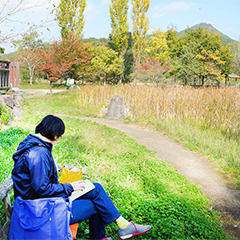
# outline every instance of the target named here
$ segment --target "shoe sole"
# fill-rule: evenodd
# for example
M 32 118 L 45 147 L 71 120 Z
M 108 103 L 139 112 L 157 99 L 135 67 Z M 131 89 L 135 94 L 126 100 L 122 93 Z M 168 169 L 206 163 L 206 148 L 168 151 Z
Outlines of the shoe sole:
M 123 236 L 120 236 L 119 234 L 120 239 L 124 239 L 122 240 L 126 239 L 131 238 L 131 237 L 139 235 L 144 233 L 152 229 L 152 227 L 150 227 L 150 228 L 143 232 L 138 232 L 131 234 Z

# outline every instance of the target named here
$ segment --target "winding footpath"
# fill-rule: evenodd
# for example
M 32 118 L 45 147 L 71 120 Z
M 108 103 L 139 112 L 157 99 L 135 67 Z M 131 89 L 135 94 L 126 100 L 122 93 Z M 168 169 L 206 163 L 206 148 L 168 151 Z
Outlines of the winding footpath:
M 209 160 L 204 158 L 192 151 L 172 140 L 159 132 L 140 127 L 132 124 L 126 124 L 120 121 L 100 118 L 79 117 L 60 114 L 57 116 L 67 116 L 84 120 L 89 120 L 108 126 L 108 127 L 117 129 L 129 136 L 135 138 L 139 143 L 156 152 L 157 157 L 171 164 L 177 168 L 177 172 L 197 184 L 197 185 L 203 192 L 207 196 L 211 199 L 214 209 L 224 214 L 226 213 L 228 221 L 232 222 L 232 224 L 227 226 L 222 226 L 225 230 L 235 235 L 236 239 L 240 239 L 240 192 L 232 187 L 221 175 L 217 173 L 217 170 Z

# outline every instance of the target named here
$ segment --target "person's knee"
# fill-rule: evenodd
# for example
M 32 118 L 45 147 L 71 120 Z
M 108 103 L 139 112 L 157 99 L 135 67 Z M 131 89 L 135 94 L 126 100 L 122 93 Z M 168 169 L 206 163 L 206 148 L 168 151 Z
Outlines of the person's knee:
M 96 190 L 99 189 L 103 189 L 102 185 L 99 183 L 94 183 L 94 187 L 95 185 Z
M 98 193 L 99 192 L 105 191 L 103 187 L 100 183 L 94 183 L 95 189 Z

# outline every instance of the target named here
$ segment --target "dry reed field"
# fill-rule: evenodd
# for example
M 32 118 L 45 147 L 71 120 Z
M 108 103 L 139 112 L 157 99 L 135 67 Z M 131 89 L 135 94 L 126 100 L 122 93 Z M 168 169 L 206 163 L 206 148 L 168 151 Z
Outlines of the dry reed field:
M 221 132 L 222 134 L 235 137 L 238 136 L 240 128 L 240 89 L 228 87 L 229 88 L 209 88 L 175 87 L 163 87 L 125 85 L 123 86 L 84 86 L 79 93 L 79 104 L 87 106 L 93 106 L 100 109 L 104 105 L 108 106 L 112 97 L 115 95 L 120 95 L 134 117 L 141 118 L 147 118 L 153 120 L 157 120 L 166 119 L 164 120 L 176 119 L 182 121 L 186 121 L 191 124 L 197 125 L 204 129 L 211 128 Z

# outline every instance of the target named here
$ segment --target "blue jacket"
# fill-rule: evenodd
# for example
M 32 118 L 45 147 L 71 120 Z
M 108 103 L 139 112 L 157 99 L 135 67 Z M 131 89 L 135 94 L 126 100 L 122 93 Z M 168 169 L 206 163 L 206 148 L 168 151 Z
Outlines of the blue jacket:
M 59 184 L 57 171 L 55 163 L 51 153 L 52 149 L 52 144 L 44 141 L 36 136 L 31 134 L 30 134 L 20 143 L 17 149 L 17 152 L 13 154 L 14 166 L 12 173 L 12 177 L 14 184 L 14 197 L 20 196 L 24 199 L 32 199 L 54 197 L 63 197 L 65 198 L 70 195 L 74 191 L 70 183 Z

